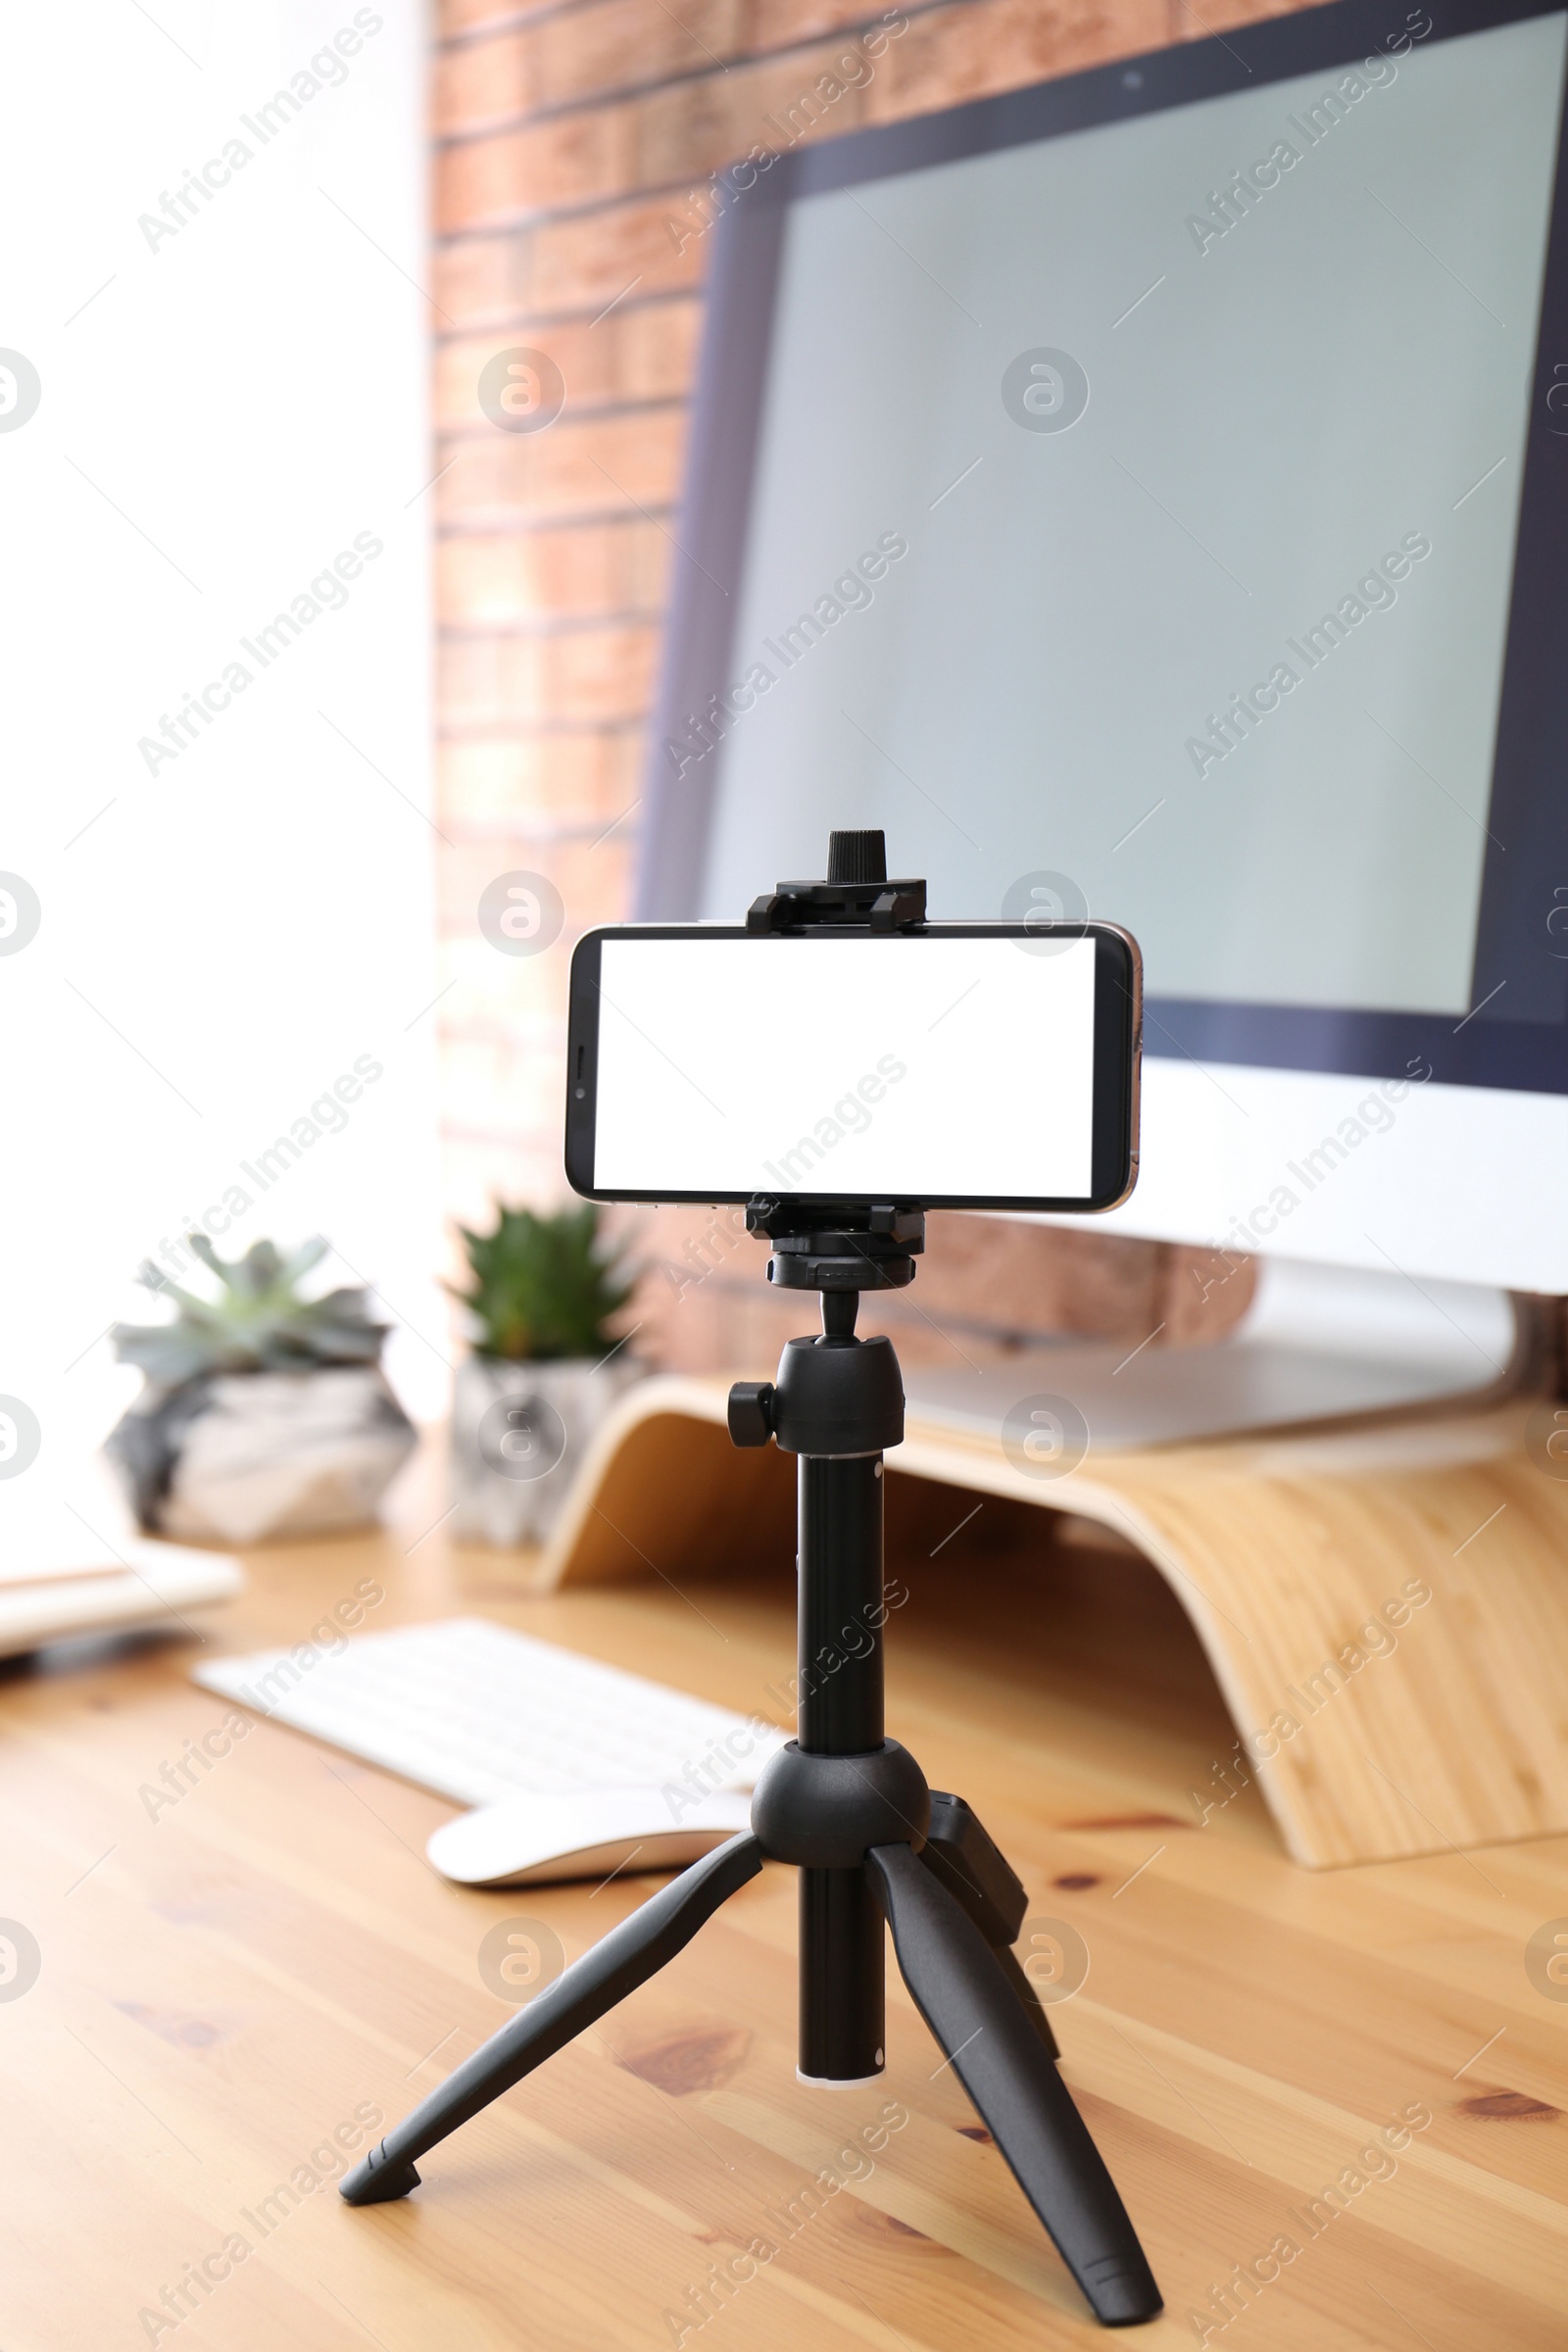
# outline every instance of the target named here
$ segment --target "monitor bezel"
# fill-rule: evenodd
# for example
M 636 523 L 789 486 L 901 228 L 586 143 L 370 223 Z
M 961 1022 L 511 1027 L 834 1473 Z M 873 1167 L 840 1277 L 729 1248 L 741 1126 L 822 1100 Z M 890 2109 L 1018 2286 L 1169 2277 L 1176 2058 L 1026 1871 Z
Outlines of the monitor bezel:
M 712 236 L 714 247 L 661 687 L 650 743 L 635 907 L 640 920 L 695 917 L 720 762 L 702 760 L 676 774 L 665 750 L 724 688 L 737 602 L 725 586 L 740 578 L 767 372 L 774 296 L 788 206 L 796 200 L 949 161 L 1112 123 L 1353 62 L 1391 44 L 1445 40 L 1565 12 L 1560 0 L 1455 0 L 1410 10 L 1376 0 L 1335 2 L 962 105 L 791 149 L 741 185 L 736 166 Z M 1534 362 L 1470 1002 L 1465 1016 L 1152 996 L 1146 1000 L 1146 1051 L 1154 1055 L 1355 1076 L 1404 1077 L 1417 1068 L 1446 1084 L 1568 1095 L 1568 793 L 1554 792 L 1553 751 L 1568 734 L 1568 413 L 1549 409 L 1558 350 L 1568 359 L 1568 159 L 1561 122 Z

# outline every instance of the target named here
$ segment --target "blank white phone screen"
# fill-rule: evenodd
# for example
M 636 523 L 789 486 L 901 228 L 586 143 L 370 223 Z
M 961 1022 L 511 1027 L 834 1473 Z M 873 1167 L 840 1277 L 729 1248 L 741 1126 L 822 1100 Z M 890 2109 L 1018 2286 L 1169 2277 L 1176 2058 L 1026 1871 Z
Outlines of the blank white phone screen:
M 807 939 L 608 939 L 603 942 L 593 1189 L 603 1193 L 742 1198 L 760 1192 L 846 1194 L 883 1200 L 959 1196 L 1021 1199 L 1087 1199 L 1091 1185 L 1096 956 L 1094 940 L 913 937 L 880 940 L 820 935 Z

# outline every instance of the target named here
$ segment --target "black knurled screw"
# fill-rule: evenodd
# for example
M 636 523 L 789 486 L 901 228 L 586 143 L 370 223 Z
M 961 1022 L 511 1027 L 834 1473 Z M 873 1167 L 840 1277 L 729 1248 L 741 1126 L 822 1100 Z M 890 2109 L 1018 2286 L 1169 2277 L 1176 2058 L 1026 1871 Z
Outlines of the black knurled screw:
M 881 829 L 836 830 L 830 832 L 826 880 L 830 883 L 857 884 L 885 882 L 887 878 L 885 836 Z

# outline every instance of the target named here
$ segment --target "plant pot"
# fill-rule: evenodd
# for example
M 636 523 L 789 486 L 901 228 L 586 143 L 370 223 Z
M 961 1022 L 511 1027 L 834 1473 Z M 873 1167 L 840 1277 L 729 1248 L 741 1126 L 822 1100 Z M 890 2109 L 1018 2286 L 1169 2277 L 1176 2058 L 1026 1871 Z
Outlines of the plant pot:
M 150 1387 L 113 1430 L 104 1448 L 128 1492 L 139 1523 L 146 1532 L 197 1542 L 251 1543 L 351 1529 L 373 1522 L 381 1496 L 416 1441 L 415 1429 L 376 1366 L 205 1376 L 171 1390 Z
M 458 1367 L 454 1408 L 452 1454 L 453 1532 L 461 1538 L 506 1547 L 542 1541 L 552 1530 L 588 1446 L 619 1396 L 644 1374 L 644 1366 L 623 1356 L 596 1362 L 588 1358 L 514 1362 L 475 1356 Z

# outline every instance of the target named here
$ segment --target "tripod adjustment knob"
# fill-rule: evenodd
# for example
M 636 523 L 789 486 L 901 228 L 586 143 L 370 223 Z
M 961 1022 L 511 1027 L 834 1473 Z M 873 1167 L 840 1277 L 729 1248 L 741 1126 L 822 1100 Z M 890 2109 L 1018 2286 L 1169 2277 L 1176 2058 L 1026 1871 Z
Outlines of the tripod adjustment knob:
M 774 1431 L 775 1387 L 771 1382 L 736 1382 L 729 1392 L 727 1414 L 728 1430 L 732 1443 L 739 1447 L 758 1447 L 766 1446 Z

